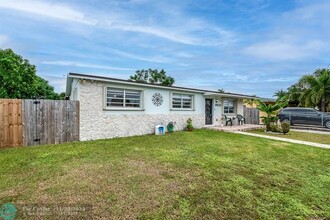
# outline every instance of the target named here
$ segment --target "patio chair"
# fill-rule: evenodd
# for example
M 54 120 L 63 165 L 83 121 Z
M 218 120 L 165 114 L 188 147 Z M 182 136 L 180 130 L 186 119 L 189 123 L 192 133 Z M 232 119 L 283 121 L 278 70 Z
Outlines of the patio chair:
M 228 126 L 229 122 L 231 127 L 233 123 L 232 124 L 232 119 L 228 117 L 225 115 L 223 115 L 225 122 L 226 126 Z
M 240 124 L 244 125 L 245 123 L 245 118 L 241 115 L 239 114 L 237 115 L 238 125 L 242 125 Z

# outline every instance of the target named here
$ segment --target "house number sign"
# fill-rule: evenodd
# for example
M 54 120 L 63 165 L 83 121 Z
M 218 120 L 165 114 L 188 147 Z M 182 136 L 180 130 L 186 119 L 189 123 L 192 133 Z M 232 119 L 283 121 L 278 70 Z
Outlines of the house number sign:
M 162 105 L 163 101 L 163 96 L 159 93 L 155 93 L 154 95 L 153 93 L 152 100 L 152 101 L 155 106 L 159 106 Z

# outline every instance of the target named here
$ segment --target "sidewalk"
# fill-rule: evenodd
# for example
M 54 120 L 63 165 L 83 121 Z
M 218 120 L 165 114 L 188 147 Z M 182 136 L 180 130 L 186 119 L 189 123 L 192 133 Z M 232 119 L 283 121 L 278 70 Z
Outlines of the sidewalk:
M 321 134 L 330 135 L 330 128 L 329 131 L 325 131 L 311 130 L 294 129 L 289 129 L 292 131 L 301 132 L 312 133 Z
M 257 134 L 245 132 L 239 131 L 237 131 L 232 133 L 236 133 L 246 135 L 258 137 L 270 139 L 275 140 L 287 142 L 299 144 L 307 145 L 315 147 L 324 148 L 330 149 L 330 145 L 326 144 L 324 144 L 312 142 L 303 141 L 290 139 L 286 138 L 276 137 L 264 135 Z
M 263 125 L 243 124 L 245 125 L 241 125 L 225 126 L 204 126 L 204 128 L 209 129 L 222 131 L 227 132 L 243 131 L 247 131 L 251 130 L 260 129 L 264 127 Z

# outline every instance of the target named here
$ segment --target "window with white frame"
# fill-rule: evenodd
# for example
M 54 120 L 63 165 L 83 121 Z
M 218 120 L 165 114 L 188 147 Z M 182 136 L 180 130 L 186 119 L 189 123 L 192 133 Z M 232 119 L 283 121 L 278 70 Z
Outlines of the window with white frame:
M 235 101 L 232 99 L 225 99 L 223 105 L 224 109 L 224 113 L 235 113 Z
M 119 89 L 108 87 L 107 86 L 106 93 L 106 107 L 111 108 L 141 108 L 141 91 L 135 90 Z
M 193 97 L 192 95 L 188 95 L 184 94 L 173 93 L 172 96 L 172 108 L 175 109 L 193 109 Z

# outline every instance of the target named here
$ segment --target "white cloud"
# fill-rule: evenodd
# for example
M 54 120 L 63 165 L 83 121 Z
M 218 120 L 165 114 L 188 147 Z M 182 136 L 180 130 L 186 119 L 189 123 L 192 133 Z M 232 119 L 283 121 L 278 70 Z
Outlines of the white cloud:
M 56 19 L 66 20 L 68 21 L 86 24 L 90 25 L 97 24 L 95 20 L 87 17 L 84 13 L 74 9 L 67 5 L 49 2 L 45 1 L 27 0 L 14 0 L 16 1 L 8 0 L 0 0 L 0 8 L 4 8 L 9 9 L 16 10 L 48 17 Z
M 173 42 L 190 45 L 213 46 L 217 46 L 227 44 L 232 41 L 234 34 L 228 31 L 212 25 L 199 19 L 195 19 L 183 14 L 181 11 L 171 12 L 177 16 L 175 17 L 170 16 L 165 8 L 162 10 L 166 23 L 161 24 L 155 23 L 153 24 L 144 20 L 130 10 L 120 10 L 117 8 L 113 8 L 106 13 L 102 11 L 93 11 L 91 8 L 87 11 L 81 11 L 67 4 L 36 0 L 0 0 L 0 8 L 10 9 L 55 19 L 89 25 L 108 30 L 117 30 L 127 32 L 132 32 L 145 34 L 168 40 Z
M 175 56 L 183 58 L 190 58 L 194 57 L 194 55 L 190 53 L 179 51 L 180 52 L 175 52 Z
M 320 22 L 327 22 L 319 19 L 320 17 L 323 18 L 329 17 L 330 3 L 327 1 L 323 3 L 319 3 L 308 5 L 306 5 L 284 13 L 284 17 L 287 19 L 302 20 L 309 22 L 314 20 Z
M 129 24 L 115 24 L 108 27 L 110 28 L 117 29 L 122 31 L 135 32 L 136 32 L 153 35 L 162 38 L 175 42 L 192 45 L 196 45 L 199 44 L 196 40 L 191 37 L 188 37 L 181 34 L 179 34 L 170 30 L 165 30 L 161 28 L 158 27 L 144 26 Z
M 1 48 L 5 47 L 5 46 L 8 41 L 8 37 L 5 35 L 0 35 L 0 46 Z
M 327 57 L 330 51 L 329 47 L 330 27 L 329 23 L 330 15 L 328 12 L 330 9 L 330 3 L 326 1 L 323 3 L 320 1 L 316 3 L 308 1 L 307 3 L 299 2 L 303 5 L 292 10 L 283 12 L 281 16 L 274 17 L 274 21 L 271 22 L 272 28 L 270 32 L 260 33 L 260 41 L 252 44 L 243 49 L 243 53 L 264 60 L 264 59 L 274 61 L 300 61 L 309 58 L 316 58 L 322 56 Z
M 269 0 L 237 0 L 236 3 L 236 8 L 240 10 L 241 11 L 245 12 L 252 13 L 267 7 L 269 6 Z
M 146 57 L 133 54 L 121 51 L 116 49 L 111 49 L 109 48 L 106 50 L 110 51 L 115 54 L 121 56 L 134 59 L 139 60 L 150 62 L 161 63 L 168 63 L 173 62 L 173 59 L 162 56 L 160 56 Z
M 132 70 L 134 69 L 118 67 L 109 66 L 99 65 L 83 63 L 72 61 L 45 61 L 41 63 L 43 64 L 52 65 L 69 66 L 83 67 L 90 68 L 100 69 L 111 70 L 123 70 L 121 71 L 128 70 Z
M 264 79 L 254 80 L 257 82 L 290 82 L 298 79 L 295 77 L 279 77 L 277 78 L 272 78 Z
M 54 87 L 56 92 L 60 93 L 65 91 L 66 81 L 66 76 L 61 77 L 52 75 L 42 74 L 37 74 L 41 77 L 50 82 L 48 83 Z
M 214 27 L 205 23 L 200 22 L 200 24 L 196 25 L 192 23 L 187 22 L 183 20 L 181 21 L 186 23 L 181 26 L 175 26 L 167 27 L 163 26 L 141 25 L 130 23 L 129 21 L 120 23 L 115 23 L 111 22 L 104 26 L 107 28 L 116 29 L 121 31 L 141 33 L 155 36 L 161 38 L 166 39 L 173 42 L 185 44 L 189 45 L 212 46 L 217 46 L 226 45 L 234 41 L 234 34 L 230 32 L 217 27 Z
M 272 41 L 267 41 L 255 44 L 252 45 L 244 49 L 244 53 L 259 58 L 273 60 L 277 61 L 292 60 L 297 60 L 301 59 L 315 55 L 327 45 L 321 41 L 299 42 L 292 42 L 284 40 L 270 40 Z

